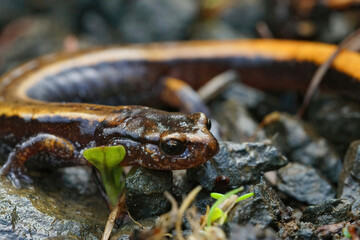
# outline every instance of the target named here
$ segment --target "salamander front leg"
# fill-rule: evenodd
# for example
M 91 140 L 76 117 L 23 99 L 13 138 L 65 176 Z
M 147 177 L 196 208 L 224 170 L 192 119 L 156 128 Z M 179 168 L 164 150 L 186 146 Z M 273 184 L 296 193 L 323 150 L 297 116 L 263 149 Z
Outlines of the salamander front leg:
M 7 175 L 11 180 L 13 185 L 17 188 L 21 188 L 21 183 L 25 183 L 30 184 L 32 181 L 29 176 L 25 175 L 26 169 L 24 165 L 27 159 L 41 152 L 45 152 L 57 158 L 66 160 L 73 161 L 78 158 L 76 150 L 72 143 L 67 140 L 66 139 L 49 134 L 38 134 L 24 141 L 17 144 L 13 151 L 9 155 L 7 161 L 3 166 L 0 171 L 0 175 Z

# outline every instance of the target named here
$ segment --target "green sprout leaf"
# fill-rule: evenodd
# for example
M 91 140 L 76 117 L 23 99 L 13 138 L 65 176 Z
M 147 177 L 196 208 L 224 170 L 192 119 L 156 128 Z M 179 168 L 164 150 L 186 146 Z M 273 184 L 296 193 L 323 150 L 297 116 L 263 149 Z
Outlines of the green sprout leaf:
M 218 199 L 224 196 L 223 194 L 217 193 L 210 193 L 210 196 L 215 199 L 217 200 Z
M 207 226 L 210 227 L 212 223 L 221 218 L 221 222 L 225 222 L 225 221 L 227 217 L 227 213 L 222 211 L 218 206 L 233 195 L 243 190 L 243 186 L 233 190 L 229 192 L 224 195 L 219 193 L 212 193 L 210 194 L 213 198 L 218 200 L 211 206 L 207 220 Z M 246 199 L 253 196 L 255 192 L 251 192 L 243 195 L 238 198 L 237 199 L 235 203 Z
M 239 187 L 227 193 L 218 199 L 217 200 L 212 206 L 209 211 L 209 214 L 207 220 L 207 227 L 210 227 L 212 222 L 211 221 L 212 217 L 213 219 L 213 214 L 214 214 L 216 210 L 214 209 L 218 208 L 218 206 L 232 195 L 233 195 L 243 190 L 243 187 Z
M 348 238 L 352 239 L 352 237 L 349 232 L 347 228 L 348 227 L 344 227 L 342 233 L 343 233 L 343 237 L 344 235 L 347 239 Z
M 124 182 L 121 183 L 122 169 L 119 165 L 124 158 L 126 153 L 124 146 L 118 145 L 120 146 L 104 146 L 87 149 L 83 152 L 84 157 L 99 170 L 104 186 L 110 202 L 114 207 L 117 202 L 117 198 L 124 186 Z
M 236 200 L 236 203 L 251 197 L 254 195 L 254 192 L 250 192 L 252 193 L 248 193 L 241 196 Z
M 239 202 L 253 196 L 254 194 L 254 192 L 250 192 L 252 193 L 245 194 L 241 196 L 237 199 L 235 203 Z M 212 198 L 217 199 L 218 199 L 224 196 L 223 194 L 217 193 L 212 193 L 210 194 Z
M 219 219 L 224 215 L 224 212 L 219 208 L 215 208 L 213 213 L 211 217 L 211 222 L 214 222 Z

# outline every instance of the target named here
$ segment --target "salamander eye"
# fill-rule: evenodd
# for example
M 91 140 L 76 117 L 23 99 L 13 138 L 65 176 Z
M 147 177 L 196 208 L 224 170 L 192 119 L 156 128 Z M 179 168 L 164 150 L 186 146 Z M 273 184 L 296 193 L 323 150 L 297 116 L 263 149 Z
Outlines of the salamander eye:
M 170 139 L 161 143 L 161 148 L 166 154 L 171 155 L 178 155 L 184 152 L 186 148 L 185 144 L 179 140 L 177 139 Z
M 208 117 L 206 126 L 208 130 L 210 130 L 212 125 L 211 122 L 211 121 Z

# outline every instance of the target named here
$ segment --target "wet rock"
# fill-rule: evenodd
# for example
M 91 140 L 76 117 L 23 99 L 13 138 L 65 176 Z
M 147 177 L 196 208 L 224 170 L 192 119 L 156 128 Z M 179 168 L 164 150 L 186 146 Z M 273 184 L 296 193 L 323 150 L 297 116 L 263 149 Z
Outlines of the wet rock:
M 254 225 L 258 224 L 262 227 L 272 226 L 275 227 L 281 221 L 287 221 L 289 209 L 285 207 L 285 206 L 278 197 L 276 193 L 270 186 L 268 182 L 262 177 L 260 183 L 249 189 L 248 192 L 254 191 L 255 195 L 247 200 L 241 201 L 231 210 L 227 221 L 240 224 L 250 224 Z
M 258 182 L 264 172 L 278 169 L 288 163 L 287 162 L 286 158 L 280 154 L 276 148 L 270 145 L 263 143 L 243 143 L 241 144 L 229 142 L 220 142 L 220 152 L 212 159 L 199 167 L 188 170 L 188 178 L 198 182 L 207 190 L 212 191 L 217 191 L 217 187 L 228 180 L 229 181 L 228 188 L 235 188 L 245 184 Z
M 259 90 L 240 83 L 233 83 L 222 95 L 221 93 L 221 98 L 226 99 L 224 100 L 234 99 L 238 100 L 238 102 L 246 107 L 255 117 L 261 121 L 263 117 L 277 109 L 279 109 L 279 104 L 277 99 Z
M 319 173 L 313 168 L 297 163 L 289 163 L 288 165 L 278 170 L 278 181 L 277 186 L 281 191 L 290 196 L 301 202 L 304 202 L 308 204 L 316 204 L 320 203 L 324 201 L 335 197 L 335 191 L 326 179 Z
M 344 199 L 331 199 L 323 202 L 319 204 L 314 206 L 310 206 L 306 208 L 300 221 L 306 222 L 310 222 L 318 226 L 330 224 L 337 223 L 345 221 L 350 220 L 349 213 L 351 209 L 351 203 Z
M 339 152 L 342 157 L 345 153 L 351 142 L 360 139 L 360 105 L 356 104 L 353 102 L 333 97 L 325 97 L 317 101 L 312 104 L 308 115 L 310 120 L 314 125 L 321 135 L 330 141 Z
M 277 235 L 273 229 L 269 228 L 262 229 L 262 228 L 258 226 L 246 225 L 241 225 L 230 223 L 227 227 L 228 234 L 230 240 L 239 240 L 237 239 L 246 240 L 275 240 L 280 239 Z
M 105 203 L 97 191 L 96 194 L 87 192 L 79 194 L 74 187 L 71 189 L 66 187 L 63 181 L 61 172 L 58 171 L 48 175 L 37 173 L 31 177 L 35 180 L 32 189 L 14 189 L 9 181 L 4 177 L 0 177 L 0 239 L 46 239 L 56 237 L 64 239 L 70 238 L 82 239 L 85 235 L 87 239 L 98 239 L 101 237 L 109 212 Z
M 274 139 L 274 143 L 287 157 L 288 155 L 290 161 L 301 163 L 308 166 L 311 166 L 317 169 L 333 182 L 337 182 L 342 166 L 341 160 L 324 138 L 320 137 L 314 128 L 295 117 L 285 113 L 274 112 L 266 117 L 265 121 L 269 122 L 264 128 L 268 136 L 269 137 L 276 136 Z
M 57 170 L 61 175 L 62 181 L 64 182 L 64 186 L 71 189 L 75 189 L 81 194 L 96 194 L 98 191 L 98 187 L 92 179 L 93 178 L 92 171 L 90 167 L 86 167 L 80 166 L 82 167 L 69 167 Z
M 223 102 L 218 103 L 213 105 L 210 112 L 214 113 L 214 117 L 218 122 L 221 126 L 223 140 L 224 139 L 235 142 L 244 142 L 248 141 L 253 138 L 258 141 L 267 139 L 263 130 L 258 131 L 258 124 L 251 115 L 245 107 L 235 99 L 230 99 Z
M 163 41 L 184 39 L 187 34 L 187 31 L 191 23 L 195 20 L 198 7 L 196 2 L 191 0 L 175 0 L 171 1 L 163 0 L 148 1 L 144 0 L 130 2 L 122 18 L 118 27 L 122 39 L 127 42 L 140 42 Z
M 345 157 L 344 163 L 344 167 L 342 171 L 339 179 L 338 188 L 338 195 L 340 198 L 344 198 L 353 203 L 352 206 L 352 210 L 360 212 L 360 181 L 359 183 L 360 175 L 360 141 L 356 141 L 351 144 L 348 150 Z
M 165 191 L 171 192 L 172 186 L 172 175 L 171 171 L 159 171 L 151 170 L 140 167 L 133 170 L 134 171 L 127 176 L 125 184 L 126 186 L 126 203 L 127 207 L 130 212 L 132 217 L 139 219 L 157 215 L 164 213 L 170 209 L 170 203 L 164 195 Z

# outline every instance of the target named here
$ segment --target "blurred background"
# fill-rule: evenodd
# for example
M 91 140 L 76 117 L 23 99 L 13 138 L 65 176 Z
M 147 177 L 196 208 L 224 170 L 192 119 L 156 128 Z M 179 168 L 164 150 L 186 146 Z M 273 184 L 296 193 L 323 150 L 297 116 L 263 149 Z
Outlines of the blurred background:
M 60 50 L 71 51 L 96 45 L 155 42 L 164 41 L 177 41 L 201 39 L 282 38 L 312 40 L 333 43 L 337 43 L 354 30 L 360 26 L 360 0 L 187 0 L 40 0 L 0 0 L 0 74 L 21 63 L 35 57 Z

